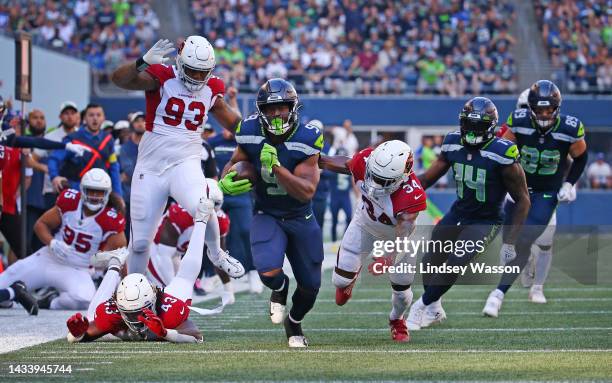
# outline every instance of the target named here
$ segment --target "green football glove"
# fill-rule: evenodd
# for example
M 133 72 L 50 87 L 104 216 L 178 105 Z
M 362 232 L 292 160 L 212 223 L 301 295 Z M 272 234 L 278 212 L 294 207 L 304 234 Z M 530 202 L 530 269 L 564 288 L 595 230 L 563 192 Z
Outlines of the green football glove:
M 224 176 L 218 183 L 219 187 L 223 193 L 233 196 L 245 193 L 251 190 L 253 186 L 251 182 L 247 179 L 240 180 L 234 181 L 233 178 L 237 173 L 236 171 L 231 171 Z
M 272 174 L 273 166 L 281 166 L 278 158 L 277 149 L 273 146 L 266 143 L 263 147 L 260 154 L 260 160 L 263 167 L 267 168 L 269 174 Z

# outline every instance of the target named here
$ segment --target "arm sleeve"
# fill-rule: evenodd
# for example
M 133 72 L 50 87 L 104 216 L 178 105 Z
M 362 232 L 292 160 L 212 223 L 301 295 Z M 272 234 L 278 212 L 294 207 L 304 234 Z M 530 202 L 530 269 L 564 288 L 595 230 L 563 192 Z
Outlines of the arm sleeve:
M 574 158 L 567 177 L 566 181 L 574 185 L 578 180 L 582 174 L 586 166 L 588 159 L 588 155 L 586 149 L 585 152 L 578 157 Z
M 65 143 L 61 142 L 52 141 L 44 138 L 38 137 L 29 137 L 19 136 L 14 139 L 12 147 L 27 148 L 37 148 L 49 150 L 56 149 L 65 149 Z
M 121 197 L 123 198 L 123 194 L 121 182 L 120 172 L 120 168 L 119 164 L 116 160 L 115 162 L 110 163 L 109 174 L 111 178 L 112 186 L 113 191 Z
M 52 152 L 48 159 L 48 164 L 47 162 L 48 169 L 48 173 L 51 180 L 58 176 L 59 176 L 59 172 L 61 164 L 63 163 L 66 158 L 67 152 L 64 150 L 57 150 Z

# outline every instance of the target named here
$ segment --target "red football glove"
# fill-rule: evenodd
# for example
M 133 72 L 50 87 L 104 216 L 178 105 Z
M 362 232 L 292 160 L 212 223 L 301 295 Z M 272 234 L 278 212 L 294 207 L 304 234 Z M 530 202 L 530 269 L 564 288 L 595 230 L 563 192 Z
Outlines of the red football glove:
M 156 335 L 161 338 L 165 338 L 167 334 L 167 330 L 165 328 L 161 319 L 153 312 L 149 308 L 143 309 L 143 314 L 138 317 L 138 320 L 144 324 Z
M 393 265 L 395 261 L 395 257 L 393 256 L 384 256 L 386 257 L 382 257 L 374 258 L 374 260 L 368 267 L 368 269 L 369 273 L 376 276 L 384 274 L 383 270 L 382 272 L 384 266 L 391 266 Z M 373 267 L 377 264 L 381 266 L 376 267 L 376 271 Z
M 83 317 L 81 313 L 76 313 L 67 320 L 67 326 L 70 332 L 75 338 L 79 338 L 87 332 L 89 325 L 88 319 L 85 317 Z

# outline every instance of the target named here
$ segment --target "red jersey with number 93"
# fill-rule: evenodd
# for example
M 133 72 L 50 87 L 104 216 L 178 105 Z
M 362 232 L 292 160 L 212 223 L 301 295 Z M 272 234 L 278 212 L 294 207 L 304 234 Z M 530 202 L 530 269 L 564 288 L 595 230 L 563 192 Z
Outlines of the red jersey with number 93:
M 87 268 L 90 264 L 90 260 L 91 256 L 101 249 L 109 236 L 121 232 L 125 230 L 125 218 L 118 212 L 114 209 L 107 207 L 104 208 L 92 216 L 85 217 L 82 212 L 82 204 L 80 200 L 81 194 L 78 190 L 72 189 L 65 189 L 58 197 L 56 204 L 62 215 L 62 223 L 60 229 L 55 235 L 55 239 L 66 243 L 71 249 L 70 255 L 64 262 L 72 266 Z
M 401 213 L 405 212 L 410 213 L 416 213 L 426 209 L 426 195 L 418 179 L 412 171 L 408 180 L 402 183 L 398 190 L 390 194 L 378 198 L 367 195 L 363 188 L 363 182 L 365 177 L 366 167 L 366 162 L 373 149 L 368 147 L 354 155 L 350 163 L 349 169 L 353 175 L 356 185 L 361 191 L 361 195 L 359 205 L 355 215 L 356 222 L 373 235 L 384 238 L 393 237 L 396 235 L 394 226 L 398 223 L 396 217 Z
M 175 67 L 158 64 L 147 67 L 146 72 L 159 83 L 159 88 L 146 92 L 146 133 L 139 145 L 137 165 L 138 170 L 159 174 L 170 167 L 189 158 L 201 158 L 202 144 L 201 134 L 209 112 L 218 97 L 223 97 L 225 87 L 222 80 L 213 76 L 201 90 L 193 92 L 187 89 L 179 78 Z

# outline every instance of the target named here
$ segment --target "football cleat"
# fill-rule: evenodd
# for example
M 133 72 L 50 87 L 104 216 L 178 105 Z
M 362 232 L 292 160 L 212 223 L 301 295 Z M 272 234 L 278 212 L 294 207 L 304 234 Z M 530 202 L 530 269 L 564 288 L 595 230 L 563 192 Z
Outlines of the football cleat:
M 245 270 L 242 264 L 236 259 L 230 256 L 229 252 L 225 251 L 220 253 L 216 262 L 212 262 L 215 266 L 223 271 L 233 278 L 238 278 L 245 274 Z
M 25 284 L 21 281 L 17 281 L 10 285 L 14 292 L 14 301 L 21 304 L 28 313 L 30 315 L 38 315 L 39 306 L 35 298 L 28 292 Z
M 395 320 L 389 320 L 389 324 L 391 333 L 391 337 L 393 341 L 400 342 L 409 342 L 410 338 L 408 330 L 405 319 L 403 317 Z
M 54 288 L 50 288 L 38 295 L 38 301 L 37 301 L 39 308 L 46 309 L 50 309 L 50 305 L 52 300 L 59 296 L 59 292 Z
M 278 291 L 273 290 L 270 299 L 270 318 L 273 324 L 279 324 L 283 323 L 284 314 L 285 310 L 288 292 L 289 284 L 289 280 L 285 279 L 284 285 L 282 290 Z
M 223 283 L 218 275 L 212 275 L 214 276 L 206 277 L 202 282 L 201 280 L 200 286 L 202 290 L 203 290 L 205 294 L 210 293 L 216 290 L 218 286 L 219 286 Z
M 547 302 L 546 298 L 543 293 L 543 285 L 533 285 L 530 290 L 529 293 L 528 298 L 530 302 L 540 304 L 546 304 Z
M 263 285 L 259 276 L 258 272 L 256 270 L 252 270 L 248 272 L 249 289 L 250 293 L 255 294 L 261 294 L 263 291 Z
M 423 317 L 422 316 L 421 328 L 429 327 L 429 326 L 440 323 L 447 318 L 445 311 L 441 304 L 441 300 L 432 303 L 426 307 Z
M 292 321 L 288 315 L 283 322 L 286 333 L 288 340 L 288 346 L 291 348 L 304 348 L 308 347 L 308 340 L 304 335 L 301 327 L 301 323 L 297 323 Z
M 427 306 L 423 302 L 421 297 L 411 306 L 406 322 L 407 328 L 412 331 L 416 331 L 421 329 L 421 326 L 423 321 L 423 317 Z
M 524 288 L 528 288 L 532 286 L 533 284 L 534 279 L 535 275 L 535 261 L 533 256 L 530 256 L 526 265 L 523 270 L 521 274 L 521 283 Z
M 356 282 L 356 277 L 349 285 L 343 288 L 337 287 L 336 290 L 335 300 L 337 305 L 341 306 L 345 304 L 349 301 L 352 296 L 352 291 L 354 287 Z
M 498 289 L 494 289 L 489 295 L 483 309 L 483 315 L 494 318 L 497 318 L 503 302 L 504 297 L 504 293 Z

